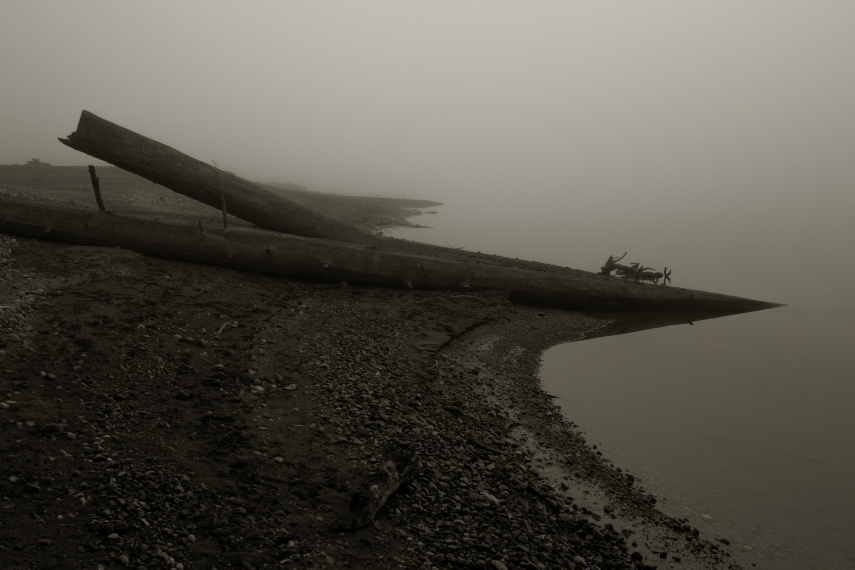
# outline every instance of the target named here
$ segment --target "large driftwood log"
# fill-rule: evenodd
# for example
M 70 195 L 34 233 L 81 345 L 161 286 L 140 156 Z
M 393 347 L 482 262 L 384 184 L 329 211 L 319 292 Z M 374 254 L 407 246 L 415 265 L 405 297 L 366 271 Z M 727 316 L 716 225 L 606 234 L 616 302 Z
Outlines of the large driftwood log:
M 303 236 L 369 244 L 378 242 L 378 238 L 351 226 L 313 211 L 262 188 L 255 184 L 188 156 L 175 149 L 96 116 L 84 110 L 81 114 L 77 130 L 66 139 L 58 139 L 65 145 L 119 167 L 219 210 L 227 202 L 229 214 L 266 229 Z
M 736 297 L 672 287 L 654 287 L 607 276 L 551 273 L 481 264 L 471 265 L 454 261 L 391 252 L 370 246 L 307 238 L 250 228 L 210 229 L 65 208 L 0 196 L 0 232 L 27 237 L 86 245 L 120 247 L 158 257 L 317 280 L 421 289 L 458 290 L 491 289 L 509 291 L 512 301 L 535 305 L 575 309 L 738 312 L 770 308 L 778 305 Z
M 396 450 L 387 450 L 376 475 L 369 480 L 364 490 L 354 495 L 349 506 L 349 513 L 338 521 L 337 528 L 344 530 L 354 530 L 366 526 L 372 522 L 376 514 L 393 493 L 416 476 L 421 465 L 421 458 L 417 455 Z

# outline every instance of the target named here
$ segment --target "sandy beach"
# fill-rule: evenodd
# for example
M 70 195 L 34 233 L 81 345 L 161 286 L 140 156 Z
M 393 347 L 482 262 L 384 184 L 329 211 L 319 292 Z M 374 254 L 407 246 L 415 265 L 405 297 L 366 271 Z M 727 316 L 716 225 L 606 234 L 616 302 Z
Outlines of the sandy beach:
M 501 292 L 434 292 L 297 281 L 153 258 L 122 249 L 67 245 L 0 235 L 0 506 L 0 568 L 312 568 L 734 568 L 725 537 L 709 536 L 657 510 L 654 498 L 632 474 L 617 469 L 568 422 L 539 385 L 540 354 L 556 344 L 663 324 L 617 315 L 595 315 L 514 305 Z M 420 456 L 423 465 L 413 481 L 397 490 L 368 527 L 342 531 L 352 495 L 362 491 L 391 448 Z M 220 213 L 158 188 L 102 184 L 106 206 L 145 216 L 217 222 Z M 397 224 L 425 202 L 340 198 L 323 195 L 312 207 L 370 230 Z M 96 208 L 86 178 L 72 182 L 0 180 L 4 195 Z M 543 265 L 482 255 L 488 261 L 552 270 Z M 447 251 L 447 255 L 477 258 L 477 253 Z

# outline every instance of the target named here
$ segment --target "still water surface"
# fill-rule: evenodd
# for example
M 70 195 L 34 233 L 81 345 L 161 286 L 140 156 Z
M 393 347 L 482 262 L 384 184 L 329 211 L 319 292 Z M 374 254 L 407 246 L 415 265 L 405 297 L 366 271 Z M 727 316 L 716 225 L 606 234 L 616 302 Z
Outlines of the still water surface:
M 759 567 L 855 568 L 855 376 L 852 371 L 852 356 L 855 345 L 855 310 L 782 308 L 584 341 L 555 347 L 544 353 L 542 373 L 543 388 L 556 395 L 563 410 L 615 464 L 641 477 L 643 486 L 660 496 L 663 510 L 676 516 L 686 516 L 710 538 L 727 537 Z
M 796 301 L 792 306 L 556 346 L 544 354 L 542 376 L 545 389 L 556 395 L 566 415 L 617 465 L 641 477 L 643 486 L 660 496 L 663 510 L 675 516 L 685 516 L 709 538 L 728 538 L 743 565 L 769 569 L 808 568 L 855 569 L 855 321 L 855 310 L 801 305 Z M 555 240 L 558 224 L 543 219 L 532 232 L 508 226 L 519 217 L 485 212 L 482 205 L 461 204 L 412 220 L 435 229 L 395 229 L 391 236 L 597 270 L 599 257 L 588 255 L 595 249 L 603 259 L 609 251 L 585 238 L 603 232 L 561 230 L 569 239 Z M 677 285 L 791 303 L 783 294 L 787 285 L 742 291 L 734 289 L 740 281 L 711 283 L 706 276 L 690 274 L 691 265 L 683 271 Z M 501 218 L 509 223 L 484 223 Z

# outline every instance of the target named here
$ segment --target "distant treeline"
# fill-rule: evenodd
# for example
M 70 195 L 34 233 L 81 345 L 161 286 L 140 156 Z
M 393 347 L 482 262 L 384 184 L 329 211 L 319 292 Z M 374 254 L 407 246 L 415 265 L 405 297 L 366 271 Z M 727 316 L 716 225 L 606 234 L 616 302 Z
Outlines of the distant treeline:
M 301 191 L 308 191 L 308 188 L 300 185 L 290 183 L 274 182 L 270 182 L 265 185 L 276 188 L 288 190 Z

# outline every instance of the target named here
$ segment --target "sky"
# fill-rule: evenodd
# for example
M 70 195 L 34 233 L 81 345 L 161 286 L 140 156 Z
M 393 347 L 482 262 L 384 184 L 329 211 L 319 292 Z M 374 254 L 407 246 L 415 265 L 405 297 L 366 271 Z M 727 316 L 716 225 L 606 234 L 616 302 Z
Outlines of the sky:
M 556 2 L 450 1 L 206 2 L 3 1 L 0 39 L 0 164 L 21 164 L 34 157 L 55 164 L 100 164 L 56 141 L 72 132 L 83 109 L 251 180 L 290 182 L 321 190 L 352 194 L 406 195 L 437 200 L 472 214 L 471 240 L 489 240 L 481 249 L 595 270 L 610 255 L 628 251 L 646 265 L 679 267 L 686 286 L 789 303 L 852 304 L 855 191 L 855 3 L 848 1 L 714 1 Z

